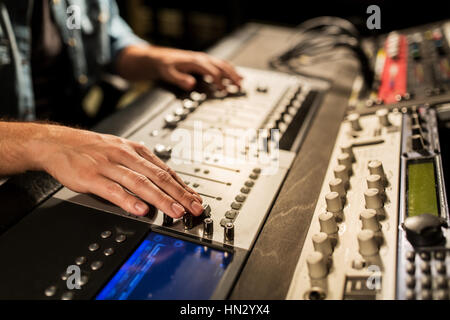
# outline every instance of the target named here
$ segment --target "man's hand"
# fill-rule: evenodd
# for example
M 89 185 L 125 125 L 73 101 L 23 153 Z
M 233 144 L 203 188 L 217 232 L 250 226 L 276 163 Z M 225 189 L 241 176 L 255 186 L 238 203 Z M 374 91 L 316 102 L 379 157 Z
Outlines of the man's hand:
M 146 214 L 149 209 L 146 202 L 151 204 L 172 217 L 180 219 L 186 211 L 199 216 L 203 210 L 201 205 L 202 199 L 195 191 L 185 185 L 178 175 L 143 145 L 114 136 L 102 134 L 60 126 L 0 122 L 0 133 L 5 133 L 0 142 L 0 153 L 3 158 L 0 162 L 0 174 L 6 174 L 26 170 L 45 170 L 64 185 L 74 191 L 84 193 L 92 193 L 112 202 L 126 211 L 141 216 Z
M 219 89 L 223 89 L 223 79 L 228 79 L 236 85 L 240 86 L 242 78 L 231 64 L 223 60 L 211 56 L 201 52 L 189 51 L 153 46 L 130 46 L 122 51 L 118 58 L 117 65 L 118 73 L 125 78 L 131 80 L 143 80 L 153 78 L 158 78 L 178 86 L 185 90 L 191 90 L 195 85 L 195 79 L 191 74 L 197 74 L 211 77 L 214 83 Z

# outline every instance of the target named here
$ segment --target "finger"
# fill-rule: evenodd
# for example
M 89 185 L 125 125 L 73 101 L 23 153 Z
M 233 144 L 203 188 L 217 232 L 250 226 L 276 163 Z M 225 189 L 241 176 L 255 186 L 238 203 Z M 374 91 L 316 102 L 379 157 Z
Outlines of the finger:
M 160 168 L 166 171 L 184 188 L 193 194 L 201 204 L 203 200 L 199 194 L 194 190 L 186 185 L 184 181 L 177 175 L 175 171 L 171 168 L 164 162 L 147 148 L 143 145 L 138 143 L 132 143 L 136 151 L 140 156 L 154 164 Z
M 213 62 L 225 75 L 228 78 L 235 84 L 239 86 L 240 86 L 241 82 L 243 78 L 242 76 L 238 74 L 236 70 L 232 65 L 225 61 L 214 57 L 210 57 Z
M 186 210 L 180 203 L 164 192 L 148 179 L 147 177 L 121 165 L 114 165 L 110 166 L 104 166 L 101 171 L 101 173 L 110 179 L 115 181 L 142 199 L 151 204 L 163 212 L 174 218 L 180 218 L 185 214 Z
M 209 75 L 213 78 L 213 83 L 220 89 L 224 89 L 222 81 L 224 75 L 221 70 L 214 65 L 208 58 L 197 58 L 188 63 L 187 63 L 182 67 L 182 71 L 198 73 L 202 75 Z
M 98 177 L 89 181 L 89 185 L 88 190 L 92 193 L 103 198 L 120 207 L 124 210 L 128 212 L 139 216 L 143 216 L 147 214 L 149 210 L 148 205 L 143 202 L 124 190 L 119 184 L 113 181 L 102 176 L 98 176 Z
M 182 89 L 187 91 L 192 90 L 196 83 L 196 81 L 194 77 L 186 73 L 183 73 L 179 71 L 174 67 L 168 67 L 166 75 L 165 80 L 182 88 Z

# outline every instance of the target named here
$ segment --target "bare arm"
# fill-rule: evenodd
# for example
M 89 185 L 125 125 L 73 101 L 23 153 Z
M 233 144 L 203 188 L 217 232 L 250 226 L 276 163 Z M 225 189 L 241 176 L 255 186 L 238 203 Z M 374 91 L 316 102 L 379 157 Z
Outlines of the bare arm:
M 128 212 L 138 215 L 145 215 L 149 209 L 147 204 L 130 194 L 127 189 L 172 217 L 179 218 L 187 211 L 197 215 L 201 214 L 202 210 L 201 203 L 202 199 L 195 191 L 186 186 L 179 176 L 143 145 L 111 135 L 107 135 L 55 125 L 28 123 L 12 123 L 0 121 L 0 176 L 10 175 L 30 170 L 44 170 L 70 189 L 77 192 L 95 194 L 119 206 Z

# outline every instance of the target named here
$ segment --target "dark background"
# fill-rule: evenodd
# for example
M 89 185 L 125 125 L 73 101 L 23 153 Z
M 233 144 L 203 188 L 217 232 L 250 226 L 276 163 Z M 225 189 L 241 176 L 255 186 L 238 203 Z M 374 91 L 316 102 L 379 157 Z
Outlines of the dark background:
M 310 18 L 327 15 L 342 17 L 352 21 L 364 36 L 368 36 L 448 18 L 450 14 L 450 2 L 430 0 L 417 2 L 391 0 L 387 1 L 357 0 L 334 1 L 326 0 L 296 0 L 254 1 L 232 0 L 215 1 L 209 0 L 186 1 L 170 0 L 118 0 L 122 15 L 139 35 L 151 41 L 152 43 L 188 49 L 203 50 L 214 43 L 225 35 L 248 22 L 262 22 L 293 27 Z M 366 28 L 367 8 L 370 4 L 375 4 L 381 7 L 381 30 L 372 31 Z

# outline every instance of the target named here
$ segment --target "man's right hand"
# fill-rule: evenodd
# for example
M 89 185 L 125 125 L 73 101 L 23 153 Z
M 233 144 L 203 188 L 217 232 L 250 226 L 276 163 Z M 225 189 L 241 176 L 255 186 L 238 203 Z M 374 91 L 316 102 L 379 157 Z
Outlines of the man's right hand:
M 146 214 L 149 209 L 145 202 L 150 203 L 173 218 L 181 218 L 186 211 L 198 216 L 203 212 L 200 195 L 184 184 L 183 180 L 170 168 L 147 148 L 141 144 L 114 136 L 102 134 L 60 126 L 50 125 L 8 123 L 0 122 L 0 134 L 9 129 L 9 133 L 0 138 L 0 153 L 15 150 L 0 162 L 18 160 L 18 169 L 7 163 L 0 163 L 0 174 L 9 174 L 3 168 L 10 168 L 9 171 L 34 170 L 44 170 L 64 185 L 75 192 L 95 194 L 115 204 L 128 212 L 141 216 Z M 7 136 L 12 137 L 20 125 L 26 129 L 9 141 Z M 19 150 L 12 144 L 16 143 Z M 32 129 L 26 127 L 31 125 Z

